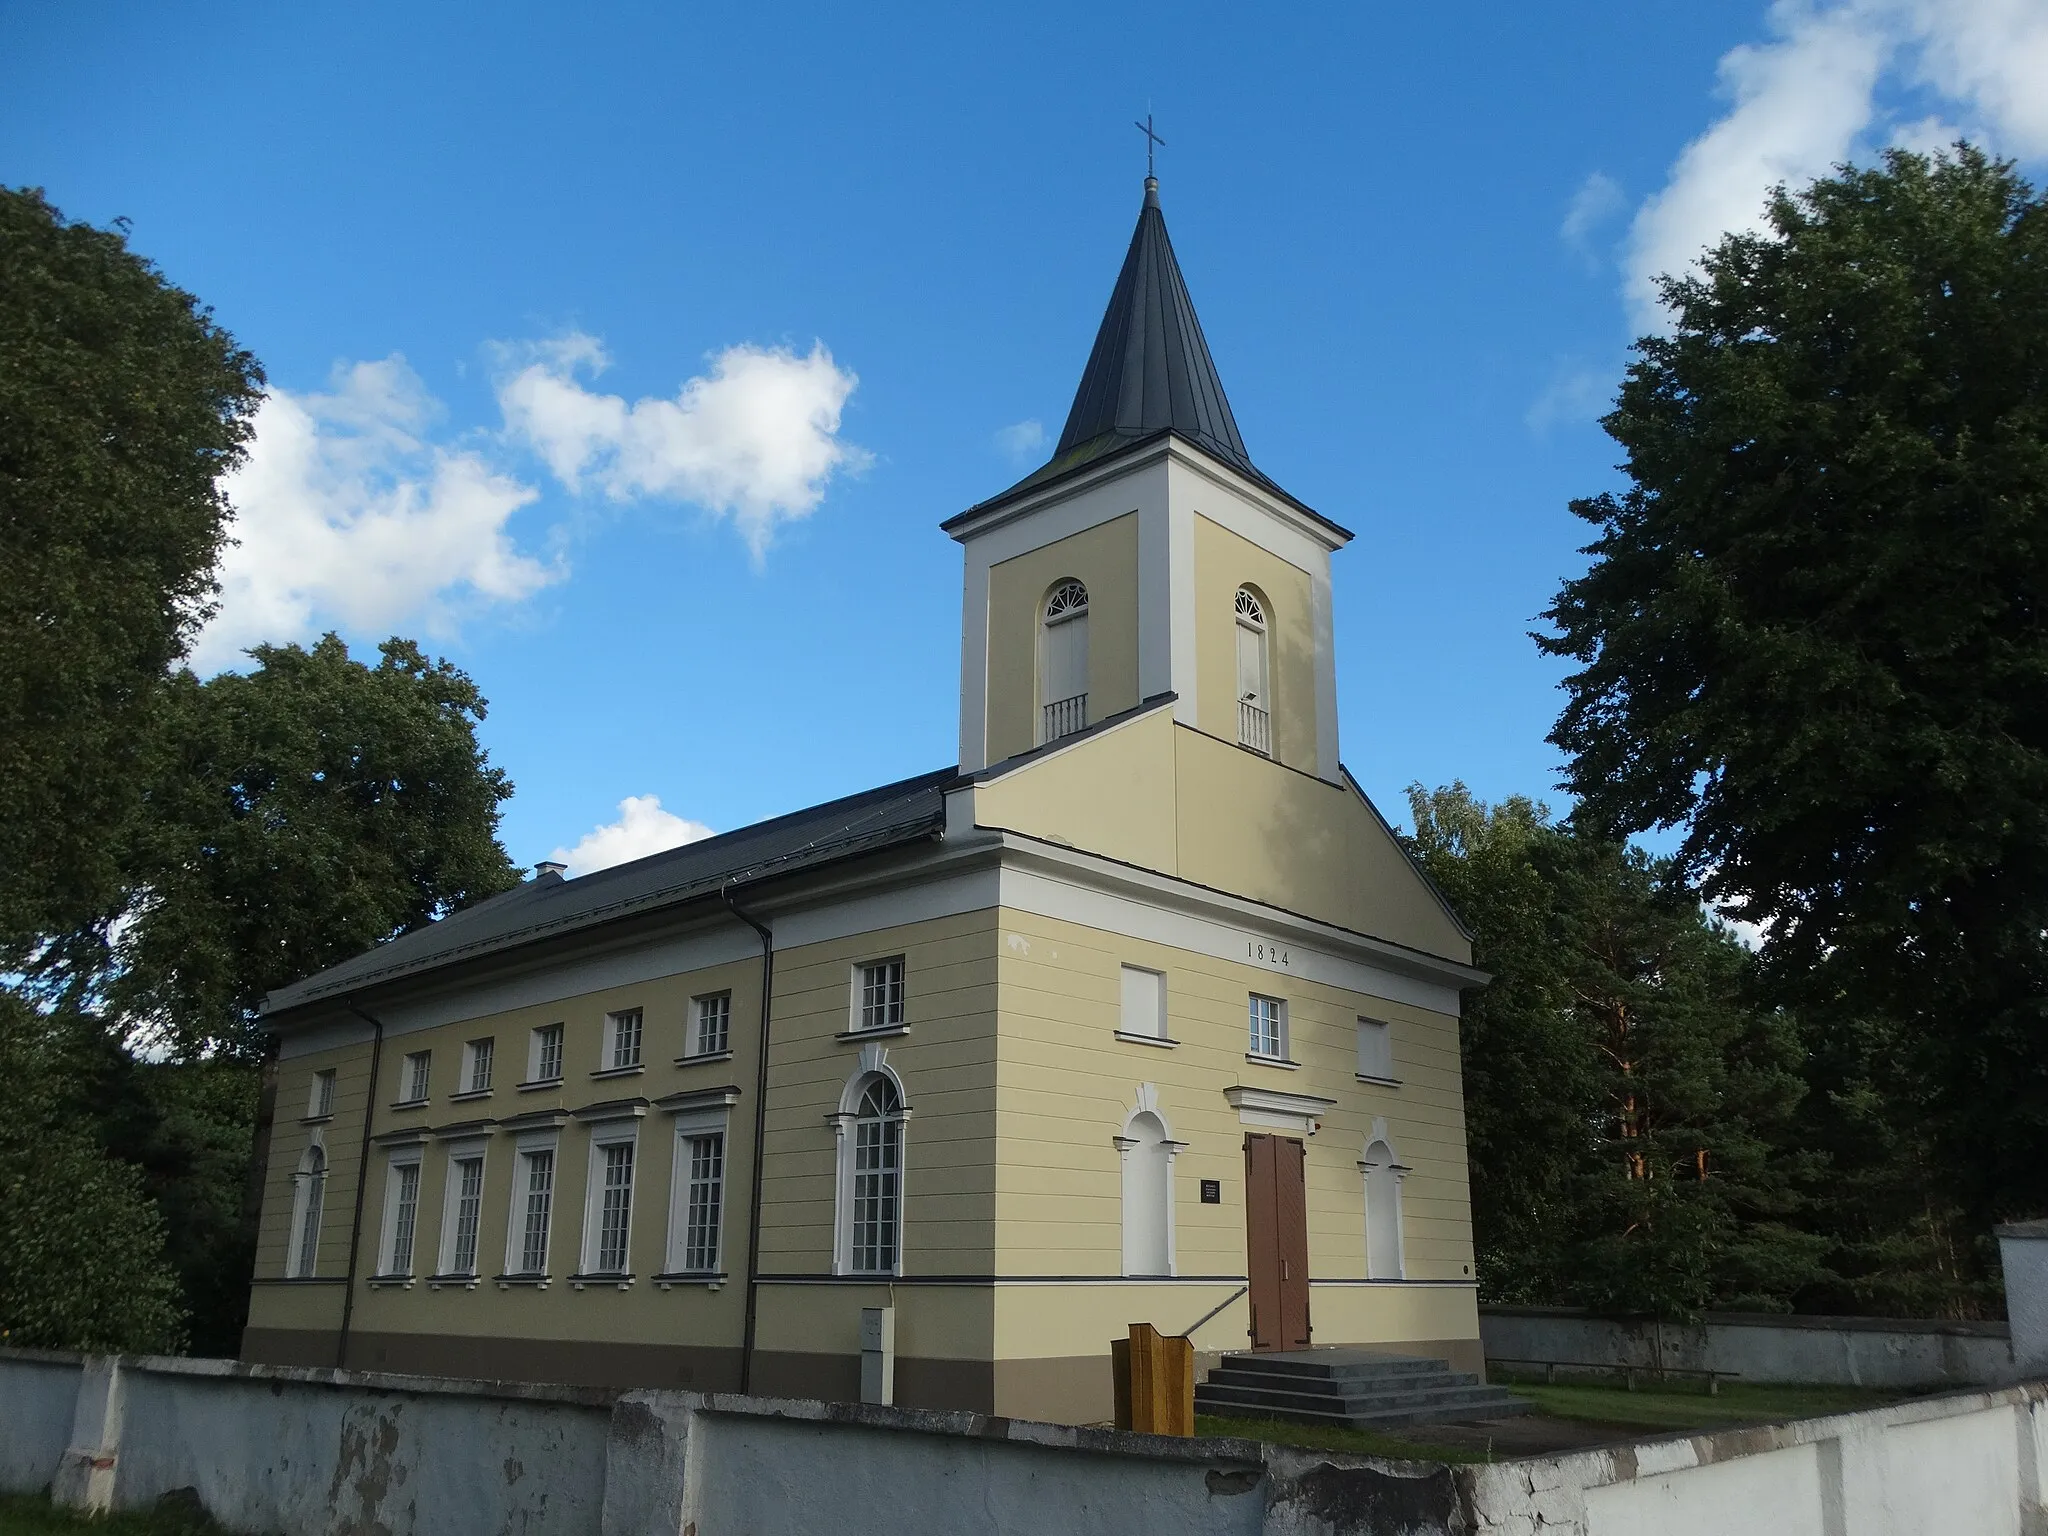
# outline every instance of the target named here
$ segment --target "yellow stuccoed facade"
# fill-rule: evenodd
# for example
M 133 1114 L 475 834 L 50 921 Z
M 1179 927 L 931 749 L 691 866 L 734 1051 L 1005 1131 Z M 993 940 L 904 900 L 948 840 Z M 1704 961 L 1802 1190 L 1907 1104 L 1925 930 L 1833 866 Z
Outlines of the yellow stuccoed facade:
M 1481 983 L 1466 934 L 1340 763 L 1329 557 L 1351 537 L 1250 468 L 1198 333 L 1184 333 L 1174 366 L 1212 370 L 1172 397 L 1172 425 L 1154 430 L 1135 377 L 1097 378 L 1144 329 L 1112 312 L 1074 413 L 1096 433 L 1023 482 L 944 525 L 964 550 L 958 766 L 571 881 L 549 866 L 518 890 L 275 994 L 265 1008 L 280 1041 L 246 1354 L 257 1360 L 603 1384 L 856 1397 L 863 1307 L 894 1307 L 897 1402 L 1081 1422 L 1110 1416 L 1109 1342 L 1139 1320 L 1194 1341 L 1199 1364 L 1249 1346 L 1356 1345 L 1480 1365 L 1458 1037 L 1461 990 Z M 1180 284 L 1150 193 L 1130 261 Z M 726 1048 L 706 1052 L 698 1031 L 707 999 L 722 999 Z M 487 1089 L 463 1076 L 483 1040 L 494 1064 Z M 614 1041 L 617 1019 L 637 1020 L 637 1056 Z M 1143 324 L 1192 324 L 1170 305 Z M 1120 284 L 1120 304 L 1163 289 Z

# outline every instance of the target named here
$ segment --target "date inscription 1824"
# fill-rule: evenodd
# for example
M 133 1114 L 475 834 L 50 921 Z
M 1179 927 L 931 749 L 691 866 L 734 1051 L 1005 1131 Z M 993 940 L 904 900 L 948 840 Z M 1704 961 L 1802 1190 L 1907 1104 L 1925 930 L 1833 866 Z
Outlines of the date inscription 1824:
M 1291 968 L 1291 953 L 1287 947 L 1272 943 L 1247 940 L 1247 960 L 1274 968 Z

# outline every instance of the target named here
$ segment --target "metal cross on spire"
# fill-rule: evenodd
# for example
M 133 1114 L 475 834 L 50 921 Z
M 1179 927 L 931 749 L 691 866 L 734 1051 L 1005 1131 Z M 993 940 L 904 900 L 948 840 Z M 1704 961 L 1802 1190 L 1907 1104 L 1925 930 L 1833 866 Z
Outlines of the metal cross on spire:
M 1134 122 L 1134 126 L 1138 127 L 1147 137 L 1147 174 L 1149 179 L 1155 175 L 1154 166 L 1154 152 L 1156 147 L 1164 147 L 1166 141 L 1155 133 L 1153 126 L 1153 116 L 1149 109 L 1146 119 L 1141 122 Z

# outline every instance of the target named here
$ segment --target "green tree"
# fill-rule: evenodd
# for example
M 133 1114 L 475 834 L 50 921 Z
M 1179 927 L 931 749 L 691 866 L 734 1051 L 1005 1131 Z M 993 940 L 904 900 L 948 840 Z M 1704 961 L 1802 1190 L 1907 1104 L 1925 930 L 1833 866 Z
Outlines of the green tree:
M 1415 853 L 1474 931 L 1475 958 L 1496 980 L 1468 1000 L 1462 1027 L 1473 1201 L 1483 1292 L 1492 1300 L 1573 1302 L 1606 1310 L 1685 1318 L 1709 1306 L 1783 1308 L 1820 1276 L 1825 1240 L 1797 1227 L 1814 1160 L 1792 1148 L 1792 1117 L 1802 1094 L 1799 1041 L 1790 1016 L 1755 1001 L 1748 952 L 1707 916 L 1671 864 L 1549 820 L 1543 808 L 1519 797 L 1489 809 L 1457 784 L 1434 792 L 1411 788 Z
M 183 672 L 171 687 L 158 769 L 129 873 L 137 898 L 118 944 L 118 967 L 106 989 L 112 1016 L 129 1032 L 150 1035 L 186 1059 L 218 1050 L 253 1060 L 262 1048 L 253 1013 L 265 993 L 518 883 L 520 876 L 496 838 L 500 807 L 513 788 L 475 739 L 487 705 L 471 678 L 445 661 L 429 661 L 411 640 L 386 640 L 375 667 L 357 662 L 331 633 L 312 647 L 258 646 L 249 674 L 224 673 L 204 683 Z
M 165 1255 L 165 1223 L 137 1168 L 109 1155 L 93 1133 L 92 1060 L 104 1038 L 89 1022 L 40 1013 L 14 992 L 0 990 L 0 1245 L 0 1342 L 21 1346 L 107 1351 L 169 1352 L 182 1346 L 185 1328 L 177 1278 Z
M 1683 825 L 1680 865 L 1714 902 L 1761 926 L 1766 963 L 1785 997 L 1902 1025 L 1908 1078 L 1929 1085 L 1944 1173 L 1976 1221 L 2048 1208 L 2048 533 L 2048 207 L 2012 169 L 1965 145 L 1933 159 L 1903 152 L 1770 199 L 1768 232 L 1726 236 L 1695 274 L 1663 281 L 1673 332 L 1641 340 L 1606 429 L 1626 450 L 1627 489 L 1572 504 L 1599 531 L 1588 572 L 1562 586 L 1540 645 L 1580 664 L 1555 733 L 1583 819 L 1614 834 Z
M 218 479 L 241 458 L 263 382 L 260 369 L 196 300 L 127 248 L 125 232 L 67 222 L 37 191 L 0 189 L 0 571 L 0 872 L 0 955 L 16 959 L 54 936 L 86 931 L 118 899 L 120 832 L 135 810 L 158 692 L 207 609 L 229 512 Z

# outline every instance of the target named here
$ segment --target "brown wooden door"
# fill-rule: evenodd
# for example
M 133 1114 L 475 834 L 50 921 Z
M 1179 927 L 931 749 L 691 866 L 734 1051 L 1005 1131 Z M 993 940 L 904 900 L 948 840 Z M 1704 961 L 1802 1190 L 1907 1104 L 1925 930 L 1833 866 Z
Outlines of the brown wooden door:
M 1305 1200 L 1305 1149 L 1301 1141 L 1254 1133 L 1245 1139 L 1248 1280 L 1250 1285 L 1252 1347 L 1256 1350 L 1289 1350 L 1309 1347 L 1310 1335 Z

